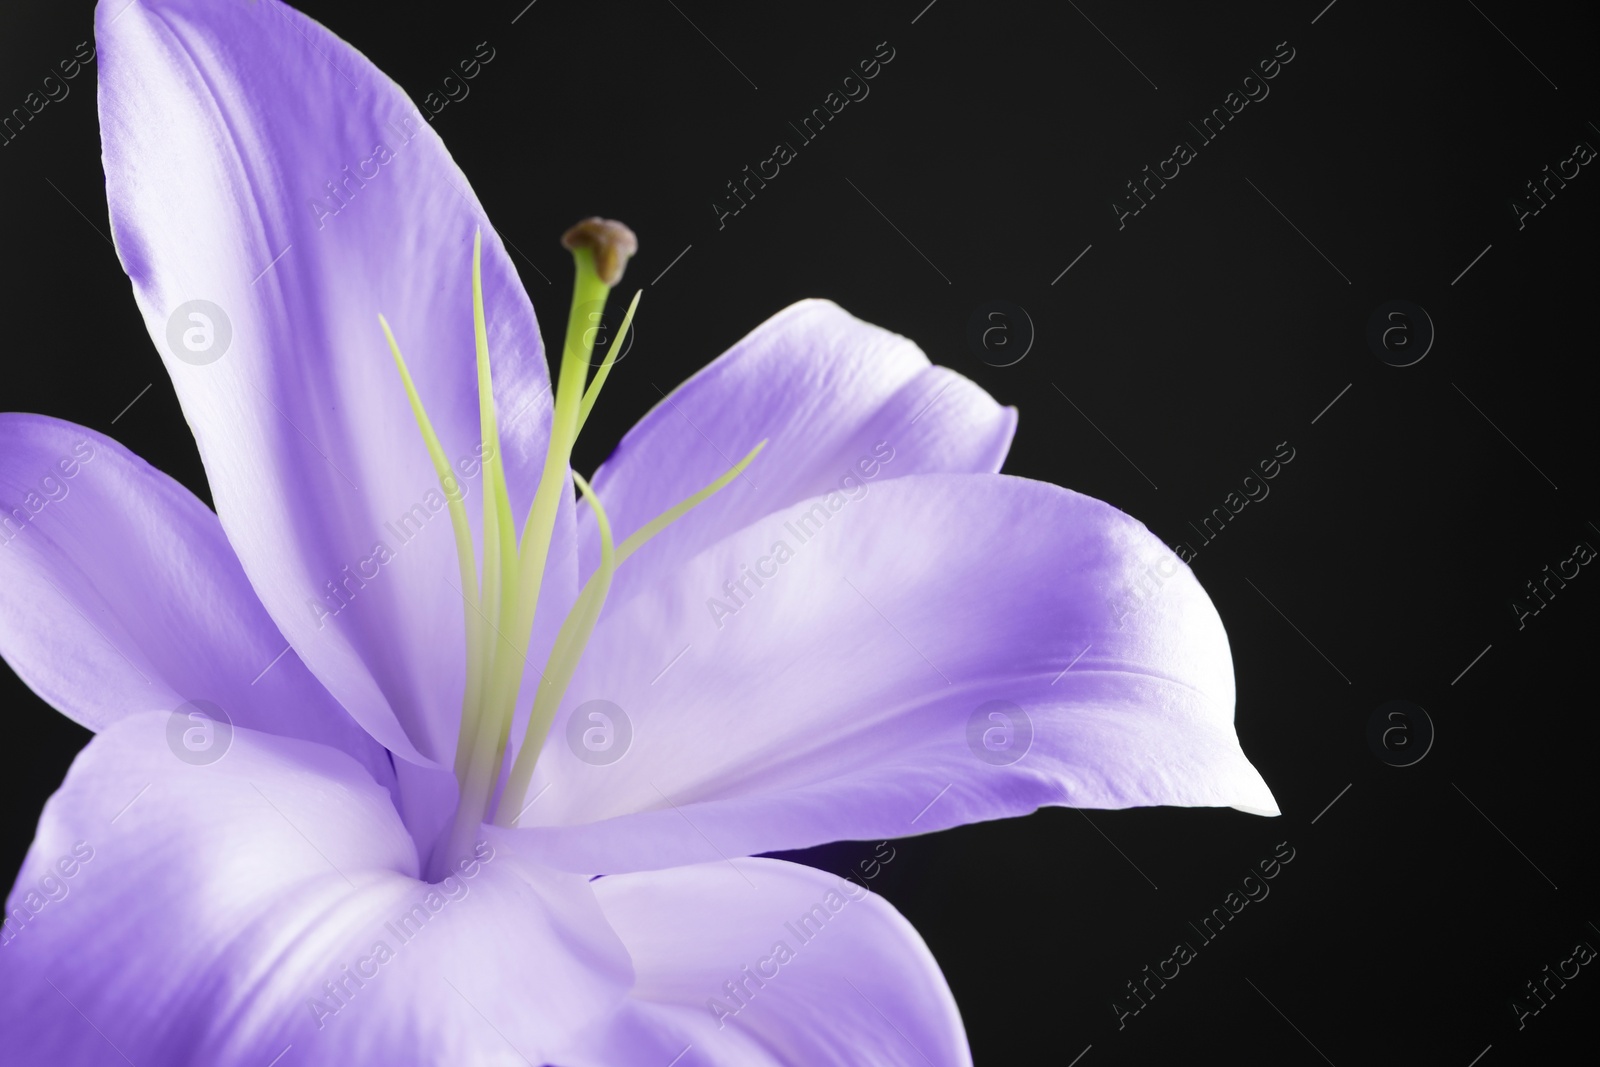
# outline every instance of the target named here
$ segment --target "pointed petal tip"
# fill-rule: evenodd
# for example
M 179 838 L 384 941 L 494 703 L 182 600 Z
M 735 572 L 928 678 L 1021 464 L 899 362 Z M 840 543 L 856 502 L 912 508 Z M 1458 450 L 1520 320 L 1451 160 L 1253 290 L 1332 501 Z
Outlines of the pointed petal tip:
M 1280 817 L 1282 813 L 1275 803 L 1270 808 L 1239 804 L 1233 805 L 1233 809 L 1248 814 L 1266 817 Z

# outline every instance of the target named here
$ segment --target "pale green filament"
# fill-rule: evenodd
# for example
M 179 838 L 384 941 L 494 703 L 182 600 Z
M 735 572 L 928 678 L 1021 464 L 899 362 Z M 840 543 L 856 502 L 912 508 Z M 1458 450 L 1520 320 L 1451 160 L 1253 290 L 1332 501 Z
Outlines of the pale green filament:
M 499 802 L 497 823 L 514 826 L 546 734 L 600 615 L 616 568 L 652 537 L 736 478 L 766 445 L 764 440 L 723 476 L 637 530 L 619 546 L 614 543 L 609 519 L 589 483 L 570 469 L 571 451 L 624 342 L 640 299 L 636 294 L 603 363 L 585 388 L 595 338 L 588 321 L 589 309 L 603 307 L 610 290 L 596 271 L 593 251 L 582 247 L 573 249 L 577 274 L 557 382 L 548 447 L 541 477 L 519 538 L 514 524 L 495 410 L 482 286 L 481 235 L 475 235 L 473 254 L 473 312 L 483 479 L 481 577 L 460 489 L 387 322 L 379 318 L 435 471 L 446 489 L 462 587 L 466 640 L 466 676 L 454 771 L 460 786 L 460 800 L 447 838 L 433 851 L 430 876 L 442 876 L 452 859 L 469 851 L 482 822 L 494 816 L 495 791 L 501 776 L 555 524 L 570 478 L 594 510 L 601 539 L 601 561 L 561 626 L 535 695 L 525 736 Z
M 627 539 L 619 551 L 614 550 L 609 521 L 597 497 L 575 472 L 573 477 L 593 508 L 601 540 L 602 556 L 600 567 L 591 575 L 558 634 L 528 722 L 525 738 L 508 779 L 504 796 L 521 799 L 529 787 L 542 743 L 603 607 L 617 565 L 678 518 L 728 484 L 748 466 L 768 442 L 762 440 L 740 462 L 709 485 L 646 524 Z M 515 826 L 522 812 L 503 805 L 496 821 L 500 825 Z
M 760 442 L 737 464 L 711 483 L 683 501 L 655 517 L 628 537 L 619 550 L 617 560 L 618 566 L 651 539 L 685 514 L 728 485 L 751 464 L 767 443 L 765 439 Z
M 468 663 L 455 770 L 458 781 L 464 778 L 472 737 L 475 733 L 484 664 L 483 621 L 471 535 L 460 488 L 416 390 L 414 382 L 386 319 L 380 313 L 379 320 L 405 387 L 414 417 L 422 434 L 436 473 L 445 489 L 457 552 L 462 595 L 465 601 L 464 622 L 467 638 Z
M 541 745 L 597 620 L 615 571 L 615 548 L 608 516 L 587 482 L 573 471 L 572 478 L 594 511 L 601 542 L 601 562 L 596 572 L 591 576 L 558 632 L 545 672 L 537 689 L 524 740 L 507 782 L 505 796 L 517 803 L 526 794 Z M 496 821 L 502 825 L 514 825 L 523 811 L 504 805 Z
M 578 419 L 578 431 L 580 432 L 588 417 L 619 353 L 622 349 L 636 310 L 642 295 L 642 290 L 638 290 L 635 294 L 627 310 L 617 335 L 600 367 L 584 393 Z

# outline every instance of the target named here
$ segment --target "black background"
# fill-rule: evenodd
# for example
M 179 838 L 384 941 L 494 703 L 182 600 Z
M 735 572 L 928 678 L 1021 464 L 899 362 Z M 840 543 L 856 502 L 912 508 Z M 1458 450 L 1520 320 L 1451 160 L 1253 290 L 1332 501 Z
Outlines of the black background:
M 1600 980 L 1589 966 L 1520 1031 L 1509 1002 L 1583 938 L 1595 945 L 1593 621 L 1600 583 L 1588 567 L 1521 630 L 1511 604 L 1528 580 L 1600 537 L 1592 463 L 1593 245 L 1600 178 L 1588 166 L 1520 230 L 1511 203 L 1524 183 L 1599 138 L 1592 37 L 1579 5 L 1370 2 L 1004 5 L 952 0 L 769 7 L 695 0 L 600 5 L 564 0 L 403 4 L 340 1 L 301 4 L 423 101 L 484 40 L 496 57 L 434 121 L 519 260 L 547 335 L 565 312 L 569 272 L 556 235 L 584 214 L 625 219 L 642 238 L 625 287 L 648 285 L 638 351 L 613 380 L 576 460 L 584 471 L 669 388 L 790 301 L 818 295 L 900 333 L 1022 411 L 1008 472 L 1058 482 L 1123 507 L 1170 544 L 1187 543 L 1234 646 L 1240 740 L 1285 810 L 1275 821 L 1224 810 L 1050 811 L 903 841 L 875 884 L 921 931 L 949 977 L 979 1063 L 1295 1063 L 1548 1063 L 1577 1041 L 1590 1048 Z M 0 409 L 46 412 L 110 433 L 209 500 L 194 445 L 109 242 L 91 68 L 0 152 L 5 364 Z M 19 866 L 40 810 L 87 736 L 6 674 L 3 871 Z M 10 111 L 93 31 L 88 3 L 9 2 L 0 29 L 0 110 Z M 1112 1001 L 1153 965 L 1283 840 L 1296 852 L 1270 889 L 1119 1032 Z M 798 158 L 719 230 L 713 201 L 884 40 L 896 57 Z M 1122 230 L 1110 204 L 1249 73 L 1286 40 L 1295 59 Z M 1426 707 L 1438 734 L 1425 760 L 1403 769 L 1380 762 L 1365 737 L 1372 710 L 1395 697 Z M 1365 340 L 1373 309 L 1400 298 L 1425 307 L 1438 337 L 1420 364 L 1387 366 Z M 1020 363 L 992 368 L 967 343 L 969 319 L 997 298 L 1025 308 L 1037 335 Z M 1191 529 L 1285 440 L 1296 459 L 1209 545 Z M 842 869 L 871 854 L 872 844 L 838 844 L 809 858 Z

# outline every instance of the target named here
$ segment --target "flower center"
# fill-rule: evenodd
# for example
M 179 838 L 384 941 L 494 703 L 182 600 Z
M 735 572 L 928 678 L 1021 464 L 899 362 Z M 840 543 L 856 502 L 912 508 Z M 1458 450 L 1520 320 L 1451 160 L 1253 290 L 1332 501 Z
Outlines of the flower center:
M 572 449 L 623 344 L 643 290 L 633 296 L 615 340 L 590 382 L 585 380 L 595 344 L 597 316 L 637 246 L 633 233 L 620 223 L 591 218 L 571 228 L 561 241 L 574 255 L 576 277 L 557 383 L 548 447 L 541 477 L 519 538 L 511 511 L 494 405 L 481 278 L 481 234 L 475 235 L 472 270 L 474 327 L 483 464 L 482 561 L 477 560 L 472 532 L 460 494 L 447 494 L 465 608 L 466 677 L 454 769 L 461 795 L 448 836 L 433 851 L 431 870 L 445 871 L 452 858 L 471 849 L 482 821 L 515 827 L 549 728 L 599 617 L 617 567 L 655 535 L 736 478 L 766 445 L 763 440 L 722 476 L 641 527 L 617 546 L 605 511 L 588 482 L 570 468 Z M 516 708 L 542 582 L 561 499 L 570 479 L 593 509 L 601 542 L 601 560 L 561 625 L 537 687 L 522 744 L 509 771 L 505 767 L 510 728 Z M 407 393 L 414 417 L 440 482 L 451 485 L 451 468 L 386 319 L 378 316 Z M 495 794 L 503 776 L 505 783 L 496 805 Z

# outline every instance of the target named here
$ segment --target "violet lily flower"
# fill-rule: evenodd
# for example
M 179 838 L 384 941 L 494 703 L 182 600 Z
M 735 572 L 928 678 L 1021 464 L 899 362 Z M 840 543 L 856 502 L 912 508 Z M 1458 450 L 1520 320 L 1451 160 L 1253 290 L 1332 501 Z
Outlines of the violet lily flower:
M 1221 621 L 1194 576 L 1137 522 L 1107 505 L 1052 485 L 999 475 L 1016 415 L 903 339 L 814 300 L 783 310 L 648 413 L 588 483 L 569 471 L 570 451 L 611 364 L 585 386 L 592 346 L 587 314 L 618 279 L 632 236 L 610 223 L 574 228 L 574 306 L 553 392 L 536 321 L 505 248 L 437 137 L 398 88 L 345 42 L 277 1 L 117 0 L 97 10 L 104 161 L 116 246 L 199 445 L 217 512 L 98 432 L 38 415 L 0 415 L 0 652 L 40 697 L 96 733 L 46 807 L 0 929 L 0 1030 L 14 1062 L 174 1064 L 963 1064 L 971 1062 L 950 990 L 916 931 L 877 895 L 804 866 L 749 856 L 843 839 L 879 840 L 1058 806 L 1212 805 L 1276 815 L 1275 802 L 1234 736 L 1232 662 Z M 1125 604 L 1153 566 L 1162 590 L 1130 613 Z

